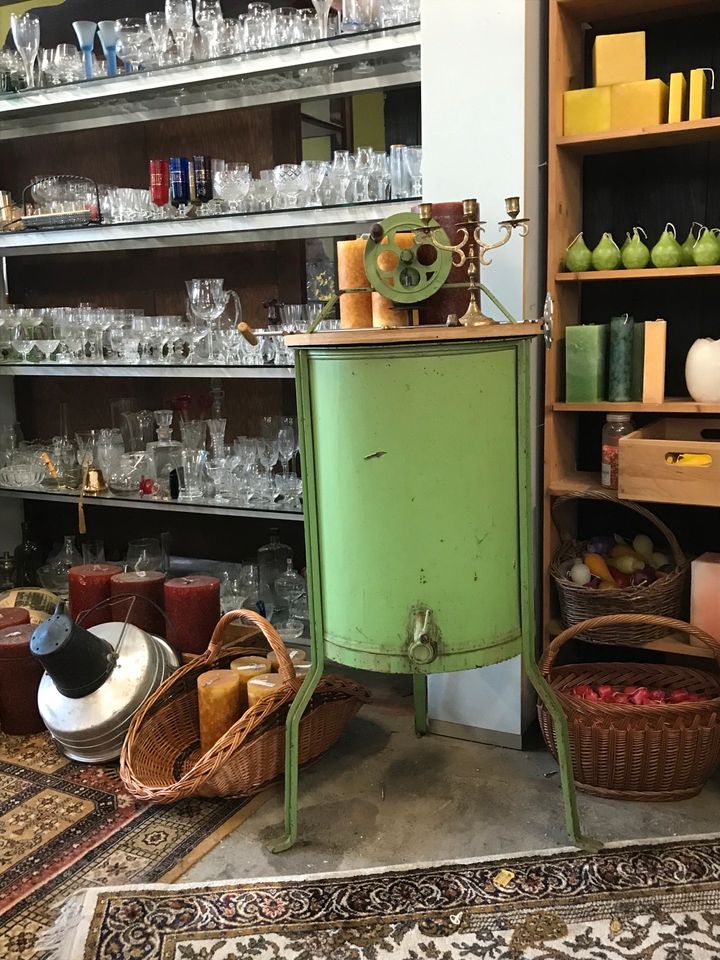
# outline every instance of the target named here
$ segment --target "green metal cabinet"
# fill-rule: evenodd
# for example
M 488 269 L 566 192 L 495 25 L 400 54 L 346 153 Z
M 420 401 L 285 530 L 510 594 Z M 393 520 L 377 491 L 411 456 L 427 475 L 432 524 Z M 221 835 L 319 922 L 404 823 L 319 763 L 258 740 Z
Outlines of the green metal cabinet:
M 326 657 L 340 664 L 376 671 L 414 675 L 417 730 L 424 733 L 426 674 L 482 667 L 522 654 L 525 670 L 547 704 L 556 725 L 568 829 L 574 839 L 579 837 L 564 713 L 536 667 L 534 637 L 530 427 L 531 417 L 530 372 L 531 338 L 540 334 L 539 324 L 476 328 L 416 328 L 345 331 L 288 338 L 296 353 L 299 428 L 303 473 L 312 654 L 312 667 L 287 716 L 285 837 L 275 851 L 289 848 L 297 837 L 298 731 L 301 717 L 323 672 Z

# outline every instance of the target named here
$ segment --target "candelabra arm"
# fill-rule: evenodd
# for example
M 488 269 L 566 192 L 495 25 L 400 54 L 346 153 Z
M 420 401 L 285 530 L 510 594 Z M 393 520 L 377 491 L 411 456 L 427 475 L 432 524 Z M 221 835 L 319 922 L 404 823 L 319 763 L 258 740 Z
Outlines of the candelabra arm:
M 479 261 L 482 265 L 487 266 L 491 265 L 492 261 L 486 258 L 486 254 L 490 251 L 502 247 L 508 243 L 512 236 L 513 230 L 511 226 L 507 224 L 502 224 L 501 227 L 505 235 L 498 241 L 494 243 L 486 243 L 481 239 L 482 227 L 477 227 L 474 232 L 474 239 L 481 251 Z
M 453 266 L 457 268 L 464 266 L 467 261 L 467 256 L 464 250 L 469 241 L 469 233 L 467 229 L 463 228 L 458 228 L 457 232 L 462 236 L 462 240 L 457 244 L 453 245 L 449 244 L 447 245 L 443 244 L 433 235 L 431 239 L 433 246 L 440 250 L 457 254 L 459 259 L 456 263 L 454 256 L 453 257 Z
M 480 283 L 479 288 L 495 305 L 499 309 L 509 322 L 515 324 L 520 323 L 496 297 L 492 293 L 484 284 Z

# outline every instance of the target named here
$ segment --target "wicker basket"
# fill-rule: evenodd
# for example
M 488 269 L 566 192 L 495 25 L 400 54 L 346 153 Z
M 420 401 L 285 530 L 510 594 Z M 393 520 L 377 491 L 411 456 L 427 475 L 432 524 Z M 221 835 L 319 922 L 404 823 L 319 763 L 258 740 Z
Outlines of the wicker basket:
M 143 705 L 133 719 L 122 751 L 120 771 L 123 782 L 131 794 L 145 801 L 166 803 L 192 796 L 211 797 L 250 796 L 283 777 L 285 752 L 285 717 L 302 680 L 297 677 L 283 642 L 272 626 L 260 616 L 246 609 L 224 615 L 216 628 L 206 652 L 181 668 L 163 683 Z M 279 673 L 285 682 L 277 691 L 252 707 L 203 755 L 200 751 L 196 677 L 209 669 L 227 667 L 234 657 L 267 651 L 251 650 L 237 641 L 223 642 L 225 626 L 240 617 L 259 627 L 278 657 Z M 315 761 L 334 744 L 369 695 L 366 689 L 350 680 L 334 676 L 323 676 L 300 723 L 299 756 L 301 766 Z
M 632 629 L 653 625 L 665 632 L 680 631 L 705 643 L 720 662 L 720 643 L 696 628 L 682 622 L 654 616 L 624 614 L 593 619 L 565 630 L 548 647 L 540 663 L 541 671 L 557 695 L 568 722 L 574 776 L 578 789 L 599 796 L 629 800 L 666 801 L 682 799 L 696 795 L 720 763 L 720 678 L 703 670 L 680 666 L 616 663 L 599 663 L 555 667 L 555 659 L 564 644 L 581 633 L 622 626 Z M 707 697 L 708 701 L 644 706 L 587 701 L 569 693 L 578 684 L 634 685 L 670 689 L 684 689 Z M 552 719 L 542 702 L 538 708 L 540 725 L 548 748 L 557 759 Z
M 560 603 L 563 626 L 568 627 L 588 619 L 615 614 L 647 614 L 678 619 L 682 616 L 682 607 L 688 572 L 688 564 L 675 536 L 661 520 L 645 508 L 631 501 L 621 501 L 613 493 L 597 491 L 577 491 L 558 498 L 552 503 L 553 519 L 564 541 L 550 566 L 550 573 L 555 583 Z M 646 586 L 605 591 L 593 590 L 573 584 L 566 575 L 568 561 L 585 552 L 585 543 L 574 541 L 563 531 L 558 519 L 558 510 L 561 505 L 573 499 L 587 499 L 607 501 L 624 506 L 650 521 L 660 532 L 670 548 L 675 562 L 675 570 L 660 580 Z M 620 642 L 640 645 L 663 635 L 663 630 L 649 621 L 635 625 L 631 632 L 620 620 L 616 626 L 596 630 L 593 637 L 578 633 L 580 639 L 598 643 Z

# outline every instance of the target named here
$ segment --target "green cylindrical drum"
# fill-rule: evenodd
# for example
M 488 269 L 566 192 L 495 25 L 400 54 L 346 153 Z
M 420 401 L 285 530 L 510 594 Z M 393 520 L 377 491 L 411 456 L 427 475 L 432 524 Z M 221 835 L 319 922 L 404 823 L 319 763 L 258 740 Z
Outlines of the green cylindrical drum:
M 529 338 L 496 330 L 492 338 L 486 330 L 435 331 L 436 340 L 412 342 L 412 330 L 398 331 L 393 341 L 366 330 L 305 338 L 296 355 L 311 588 L 311 616 L 324 635 L 326 657 L 346 665 L 391 673 L 433 673 L 468 669 L 498 662 L 520 654 L 523 577 L 519 546 L 528 508 Z

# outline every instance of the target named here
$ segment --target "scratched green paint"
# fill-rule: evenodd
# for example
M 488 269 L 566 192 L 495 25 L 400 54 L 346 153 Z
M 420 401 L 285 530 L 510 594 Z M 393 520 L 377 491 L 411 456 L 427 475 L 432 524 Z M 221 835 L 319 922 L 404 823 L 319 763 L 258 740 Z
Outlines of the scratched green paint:
M 521 566 L 519 562 L 519 498 L 526 498 L 525 470 L 518 472 L 518 408 L 525 417 L 527 405 L 517 397 L 518 365 L 527 363 L 527 355 L 513 340 L 491 342 L 393 347 L 310 349 L 308 367 L 310 407 L 311 435 L 306 431 L 305 444 L 311 443 L 315 489 L 318 537 L 319 573 L 327 657 L 345 664 L 378 671 L 410 673 L 413 669 L 406 655 L 409 638 L 409 612 L 417 603 L 430 608 L 440 633 L 439 655 L 426 672 L 446 672 L 496 663 L 521 653 Z

